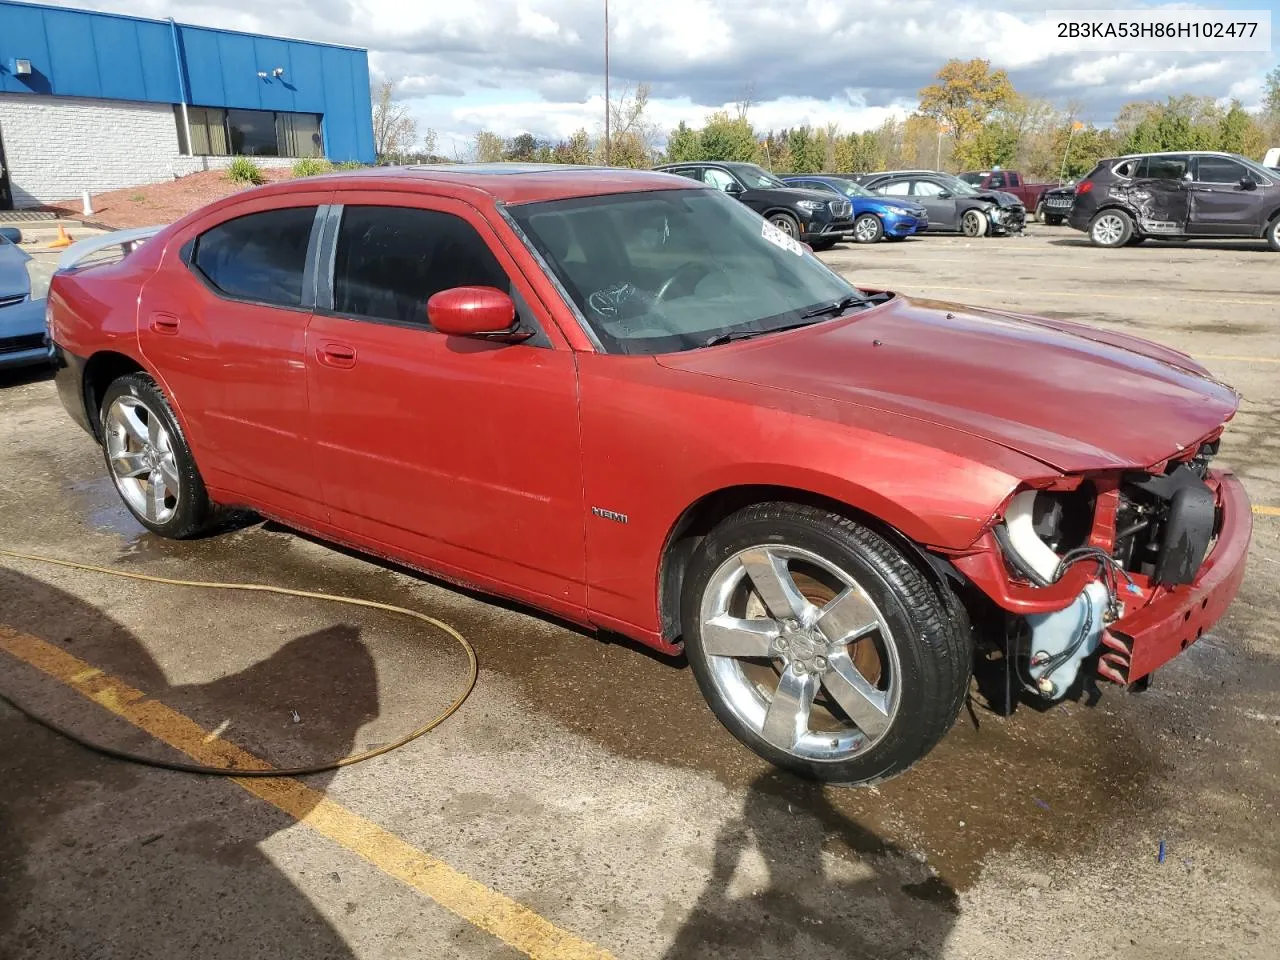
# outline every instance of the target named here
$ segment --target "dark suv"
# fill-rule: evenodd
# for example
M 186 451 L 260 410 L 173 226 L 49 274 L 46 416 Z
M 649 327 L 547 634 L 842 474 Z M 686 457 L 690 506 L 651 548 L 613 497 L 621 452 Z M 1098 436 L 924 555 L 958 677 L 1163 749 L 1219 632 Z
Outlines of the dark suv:
M 791 187 L 756 164 L 737 162 L 697 162 L 661 165 L 656 170 L 681 175 L 719 189 L 743 202 L 790 236 L 806 242 L 815 250 L 826 250 L 853 231 L 852 205 L 848 199 L 834 199 L 827 193 Z
M 1249 237 L 1266 239 L 1273 250 L 1280 251 L 1280 173 L 1237 154 L 1213 152 L 1169 152 L 1104 159 L 1077 187 L 1068 222 L 1071 227 L 1087 233 L 1095 246 L 1118 247 L 1148 239 Z

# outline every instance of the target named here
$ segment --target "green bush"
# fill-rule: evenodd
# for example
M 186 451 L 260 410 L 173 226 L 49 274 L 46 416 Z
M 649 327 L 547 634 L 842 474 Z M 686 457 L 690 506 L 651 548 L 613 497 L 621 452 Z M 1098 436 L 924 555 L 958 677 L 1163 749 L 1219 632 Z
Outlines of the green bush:
M 307 177 L 331 172 L 334 166 L 325 158 L 303 158 L 296 161 L 292 168 L 292 176 L 296 178 Z
M 262 169 L 250 157 L 236 156 L 227 169 L 228 178 L 234 182 L 255 185 L 263 184 L 265 179 Z
M 366 165 L 361 163 L 358 161 L 344 161 L 336 164 L 336 169 L 345 171 L 363 169 Z

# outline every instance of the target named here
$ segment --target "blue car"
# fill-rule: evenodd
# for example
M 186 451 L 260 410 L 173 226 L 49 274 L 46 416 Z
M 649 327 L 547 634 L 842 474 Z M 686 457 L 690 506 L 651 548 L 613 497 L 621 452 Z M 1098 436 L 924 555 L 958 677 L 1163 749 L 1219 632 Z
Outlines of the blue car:
M 870 191 L 847 178 L 823 174 L 782 177 L 789 186 L 825 192 L 848 199 L 852 203 L 854 223 L 850 237 L 857 243 L 876 243 L 883 239 L 898 240 L 925 231 L 928 226 L 928 213 L 921 204 L 905 199 L 888 198 Z
M 0 228 L 0 370 L 23 366 L 50 363 L 51 349 L 46 337 L 45 302 L 43 298 L 32 300 L 27 266 L 30 256 L 17 245 L 21 240 L 21 234 L 16 228 Z

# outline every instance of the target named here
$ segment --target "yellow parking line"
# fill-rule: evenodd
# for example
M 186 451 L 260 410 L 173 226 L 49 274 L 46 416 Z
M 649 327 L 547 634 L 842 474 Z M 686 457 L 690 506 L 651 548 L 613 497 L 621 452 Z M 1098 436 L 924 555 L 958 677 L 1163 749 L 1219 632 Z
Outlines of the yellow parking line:
M 1278 300 L 1254 299 L 1197 298 L 1174 294 L 1164 296 L 1103 293 L 1092 291 L 1064 291 L 1035 289 L 1034 294 L 1052 297 L 1079 299 L 1108 299 L 1141 301 L 1164 300 L 1175 300 L 1186 303 L 1222 304 L 1260 306 L 1271 306 L 1280 303 Z M 926 283 L 921 285 L 921 289 L 997 294 L 1008 296 L 1011 291 L 1007 288 L 987 288 Z M 858 277 L 858 286 L 864 285 L 861 272 Z M 910 292 L 908 296 L 920 296 L 916 292 Z
M 1275 516 L 1280 517 L 1280 507 L 1270 506 L 1254 505 L 1251 510 L 1256 514 L 1266 516 Z
M 235 778 L 234 783 L 324 836 L 368 861 L 383 873 L 402 882 L 477 927 L 536 960 L 613 960 L 607 951 L 560 928 L 523 905 L 459 871 L 337 803 L 298 780 L 285 778 Z M 0 649 L 69 687 L 201 764 L 246 769 L 271 769 L 265 761 L 205 731 L 192 720 L 45 641 L 0 625 Z
M 1251 363 L 1280 363 L 1280 358 L 1267 357 L 1230 355 L 1195 354 L 1196 358 L 1203 359 Z

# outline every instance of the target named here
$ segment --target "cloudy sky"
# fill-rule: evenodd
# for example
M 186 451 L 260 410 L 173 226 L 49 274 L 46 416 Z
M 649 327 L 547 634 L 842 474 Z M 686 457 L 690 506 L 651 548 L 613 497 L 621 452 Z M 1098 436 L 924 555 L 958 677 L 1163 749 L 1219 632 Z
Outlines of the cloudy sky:
M 1190 92 L 1258 104 L 1265 74 L 1280 58 L 1279 53 L 1086 53 L 1068 50 L 1041 27 L 1046 7 L 1075 9 L 1154 6 L 1269 10 L 1280 32 L 1280 0 L 1168 4 L 1085 0 L 738 0 L 609 0 L 611 74 L 615 91 L 640 81 L 651 83 L 653 119 L 665 130 L 682 119 L 696 124 L 708 113 L 753 90 L 752 120 L 758 128 L 835 122 L 845 129 L 865 129 L 913 109 L 916 93 L 948 57 L 983 57 L 1008 70 L 1020 92 L 1081 104 L 1087 119 L 1106 124 L 1122 102 Z M 440 152 L 464 148 L 476 130 L 487 128 L 507 137 L 525 131 L 556 140 L 583 126 L 595 133 L 603 113 L 603 0 L 276 0 L 262 5 L 235 0 L 80 0 L 69 5 L 367 47 L 374 79 L 390 79 L 421 125 L 438 131 Z

